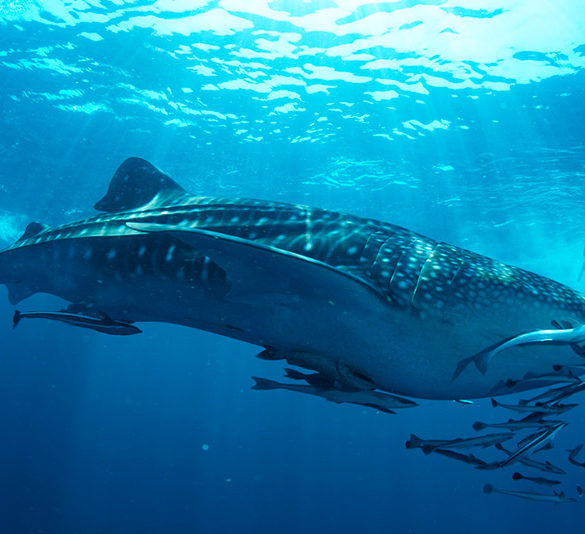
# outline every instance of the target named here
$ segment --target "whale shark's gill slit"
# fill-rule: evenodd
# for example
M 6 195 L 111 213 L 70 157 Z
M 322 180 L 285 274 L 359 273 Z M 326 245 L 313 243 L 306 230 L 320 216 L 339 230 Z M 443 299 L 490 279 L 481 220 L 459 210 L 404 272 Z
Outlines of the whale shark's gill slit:
M 372 277 L 373 269 L 378 257 L 381 248 L 385 241 L 389 239 L 386 233 L 382 232 L 374 232 L 368 237 L 362 250 L 362 252 L 358 261 L 359 265 L 365 272 L 367 276 Z
M 392 300 L 399 304 L 402 307 L 409 307 L 413 305 L 414 296 L 422 270 L 434 247 L 434 243 L 425 242 L 413 236 L 408 246 L 402 252 L 396 264 L 396 267 L 389 282 L 389 289 Z M 427 293 L 424 298 L 433 296 Z
M 417 308 L 417 303 L 415 303 L 415 300 L 418 295 L 417 294 L 424 278 L 425 270 L 428 265 L 432 265 L 433 261 L 433 257 L 438 246 L 438 244 L 428 245 L 430 251 L 428 255 L 424 261 L 417 277 L 416 282 L 412 295 L 410 303 L 413 308 Z M 437 305 L 443 301 L 435 299 L 438 297 L 427 292 L 420 297 L 424 300 L 429 300 L 433 299 Z M 441 304 L 439 307 L 443 306 Z M 430 295 L 430 298 L 427 296 Z
M 420 273 L 417 287 L 413 296 L 412 304 L 418 310 L 447 323 L 452 320 L 450 309 L 454 302 L 453 296 L 454 283 L 460 271 L 464 264 L 460 254 L 452 246 L 441 243 L 435 245 Z
M 413 238 L 412 234 L 402 231 L 397 231 L 388 236 L 388 234 L 379 247 L 376 239 L 371 244 L 370 249 L 373 253 L 376 247 L 378 248 L 370 268 L 370 277 L 373 283 L 379 288 L 386 299 L 399 305 L 399 302 L 394 301 L 390 286 L 391 280 L 396 271 L 400 257 Z
M 358 267 L 365 247 L 367 243 L 362 234 L 357 229 L 353 229 L 345 235 L 342 234 L 338 239 L 327 239 L 328 234 L 323 228 L 320 233 L 320 240 L 326 240 L 328 250 L 326 255 L 322 258 L 316 258 L 329 264 L 342 267 L 345 266 L 352 268 Z

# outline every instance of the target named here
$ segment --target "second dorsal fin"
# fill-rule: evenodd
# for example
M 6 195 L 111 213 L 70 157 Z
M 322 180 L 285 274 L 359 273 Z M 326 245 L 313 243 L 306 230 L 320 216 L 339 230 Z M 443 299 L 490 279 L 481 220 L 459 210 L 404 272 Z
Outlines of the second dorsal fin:
M 136 157 L 132 157 L 125 160 L 116 171 L 110 183 L 108 191 L 104 197 L 95 204 L 95 209 L 109 213 L 137 209 L 149 203 L 158 195 L 165 197 L 187 193 L 184 189 L 173 180 L 144 159 Z

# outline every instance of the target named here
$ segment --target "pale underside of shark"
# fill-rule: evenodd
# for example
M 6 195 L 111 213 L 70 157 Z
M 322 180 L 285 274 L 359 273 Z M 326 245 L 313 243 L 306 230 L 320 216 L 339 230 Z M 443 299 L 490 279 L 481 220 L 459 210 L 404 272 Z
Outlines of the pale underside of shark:
M 554 383 L 553 365 L 575 365 L 583 362 L 579 343 L 584 342 L 585 297 L 570 288 L 538 275 L 383 222 L 305 206 L 249 200 L 191 196 L 175 182 L 142 159 L 130 158 L 119 167 L 105 196 L 95 207 L 105 214 L 50 229 L 34 222 L 13 246 L 0 253 L 0 282 L 7 285 L 12 304 L 38 292 L 54 294 L 72 303 L 70 310 L 98 311 L 116 321 L 135 322 L 158 321 L 186 325 L 264 346 L 264 356 L 318 371 L 331 387 L 342 390 L 377 389 L 409 396 L 440 399 L 474 398 L 508 393 Z M 541 374 L 548 377 L 541 382 L 522 378 Z

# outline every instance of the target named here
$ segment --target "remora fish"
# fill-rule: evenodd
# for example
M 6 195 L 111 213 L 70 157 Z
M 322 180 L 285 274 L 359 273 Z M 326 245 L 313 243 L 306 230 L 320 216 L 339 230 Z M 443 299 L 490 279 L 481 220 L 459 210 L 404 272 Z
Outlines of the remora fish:
M 558 372 L 562 372 L 575 373 L 581 374 L 585 372 L 585 362 L 577 365 L 563 365 L 555 364 L 552 366 L 554 371 Z
M 561 422 L 551 428 L 542 431 L 542 432 L 522 446 L 516 451 L 511 454 L 507 459 L 496 464 L 499 467 L 505 467 L 514 463 L 531 454 L 536 451 L 536 449 L 543 445 L 548 441 L 553 439 L 558 432 L 568 424 Z
M 127 322 L 114 320 L 103 314 L 99 317 L 78 314 L 65 312 L 21 312 L 16 309 L 13 319 L 13 327 L 16 327 L 23 318 L 38 319 L 36 318 L 60 321 L 71 325 L 91 329 L 103 333 L 114 335 L 130 335 L 137 334 L 142 332 L 139 328 Z
M 317 387 L 324 388 L 330 388 L 334 387 L 334 382 L 332 382 L 323 376 L 319 373 L 315 373 L 311 374 L 305 373 L 289 368 L 285 368 L 286 377 L 296 380 L 304 380 L 310 385 Z
M 433 450 L 433 452 L 444 456 L 453 459 L 481 468 L 489 466 L 486 462 L 477 457 L 472 454 L 462 454 L 458 452 L 447 449 L 437 448 Z
M 472 425 L 474 430 L 479 431 L 489 428 L 503 428 L 511 431 L 528 429 L 533 428 L 549 428 L 561 422 L 562 421 L 551 421 L 542 419 L 542 414 L 537 413 L 533 413 L 520 420 L 515 420 L 511 419 L 506 422 L 498 423 L 488 423 L 477 421 Z
M 583 447 L 585 445 L 582 443 L 575 447 L 575 448 L 568 450 L 569 454 L 568 461 L 574 465 L 580 466 L 581 467 L 585 467 L 585 462 L 579 462 L 575 459 Z
M 525 480 L 541 485 L 552 487 L 561 483 L 559 482 L 561 481 L 548 479 L 541 477 L 531 477 L 523 475 L 518 472 L 514 472 L 512 476 L 513 480 Z
M 535 501 L 557 503 L 576 502 L 576 498 L 566 497 L 563 492 L 551 494 L 543 494 L 532 492 L 524 492 L 507 490 L 497 489 L 490 484 L 486 484 L 483 489 L 484 493 L 488 494 L 491 493 L 498 493 L 517 497 Z
M 501 443 L 513 438 L 514 434 L 510 432 L 504 433 L 496 433 L 470 438 L 460 438 L 452 440 L 425 440 L 420 438 L 414 434 L 410 434 L 410 438 L 406 443 L 406 448 L 421 448 L 425 454 L 429 454 L 439 448 L 444 449 L 482 447 L 488 447 L 496 444 Z
M 214 198 L 189 195 L 182 187 L 143 159 L 129 158 L 117 169 L 105 197 L 95 205 L 102 215 L 52 228 L 33 223 L 16 243 L 0 254 L 0 282 L 6 285 L 13 305 L 38 292 L 56 295 L 74 304 L 85 304 L 102 311 L 116 321 L 133 322 L 156 321 L 187 325 L 277 350 L 291 364 L 317 371 L 342 387 L 362 382 L 396 394 L 435 399 L 468 399 L 509 392 L 505 380 L 521 380 L 527 373 L 546 374 L 553 365 L 574 365 L 583 361 L 572 348 L 584 339 L 585 297 L 568 287 L 538 275 L 384 222 L 310 207 L 254 200 Z M 573 327 L 546 333 L 552 321 L 564 326 L 566 317 L 576 318 Z M 488 348 L 499 357 L 483 359 L 474 357 Z M 474 360 L 481 373 L 463 364 Z M 492 392 L 494 385 L 502 382 L 502 390 Z M 517 391 L 533 386 L 518 384 Z
M 541 433 L 543 429 L 541 428 L 540 430 L 529 435 L 525 437 L 517 442 L 518 447 L 522 447 L 524 445 L 528 442 L 535 438 Z M 552 443 L 550 442 L 549 442 L 545 445 L 544 445 L 540 448 L 534 451 L 536 453 L 541 451 L 544 450 L 552 449 L 553 447 Z
M 542 384 L 546 385 L 552 383 L 565 383 L 578 384 L 583 383 L 579 377 L 573 375 L 569 372 L 568 374 L 550 374 L 544 375 L 528 376 L 520 380 L 513 380 L 509 379 L 506 381 L 506 385 L 512 388 L 519 384 L 526 384 L 530 382 L 537 382 L 540 388 Z M 583 372 L 582 368 L 579 372 Z
M 301 385 L 280 383 L 272 380 L 256 377 L 252 377 L 256 384 L 251 389 L 260 390 L 267 390 L 280 389 L 304 393 L 320 397 L 333 402 L 340 403 L 349 403 L 373 408 L 391 414 L 396 413 L 392 410 L 417 406 L 415 402 L 399 397 L 385 393 L 367 390 L 354 390 L 346 391 L 333 388 L 326 389 L 309 385 Z
M 528 403 L 540 400 L 547 404 L 554 403 L 574 395 L 584 390 L 585 390 L 585 382 L 580 384 L 570 385 L 557 388 L 552 388 L 532 398 L 524 400 L 520 400 L 518 404 L 527 405 Z M 542 402 L 537 405 L 542 406 Z
M 530 467 L 545 472 L 562 475 L 567 474 L 564 470 L 554 465 L 547 461 L 543 462 L 536 461 L 531 458 L 524 457 L 519 460 L 519 462 L 527 467 Z M 513 453 L 504 448 L 501 444 L 498 444 L 494 447 L 504 452 L 510 456 Z
M 493 407 L 500 407 L 515 411 L 524 413 L 529 412 L 531 413 L 550 414 L 558 415 L 570 410 L 578 406 L 578 404 L 554 404 L 550 405 L 546 404 L 540 404 L 532 405 L 524 404 L 514 405 L 504 404 L 492 398 L 491 401 Z

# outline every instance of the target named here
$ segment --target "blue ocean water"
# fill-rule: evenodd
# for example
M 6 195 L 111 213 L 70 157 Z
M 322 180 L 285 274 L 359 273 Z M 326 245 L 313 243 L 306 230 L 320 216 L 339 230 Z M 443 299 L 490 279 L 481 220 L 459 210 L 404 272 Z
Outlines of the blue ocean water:
M 152 161 L 194 194 L 257 198 L 306 204 L 382 219 L 545 275 L 584 291 L 585 281 L 577 282 L 585 241 L 585 11 L 580 0 L 397 0 L 271 0 L 0 1 L 0 241 L 8 246 L 32 219 L 53 225 L 94 215 L 93 204 L 102 197 L 117 166 L 129 155 Z M 283 365 L 254 358 L 259 348 L 196 330 L 163 324 L 145 324 L 143 335 L 127 338 L 110 337 L 56 323 L 31 322 L 12 330 L 12 310 L 4 286 L 0 290 L 0 473 L 0 531 L 9 533 L 308 532 L 568 532 L 583 528 L 583 502 L 555 506 L 482 493 L 484 483 L 525 490 L 505 472 L 481 472 L 453 460 L 404 448 L 411 432 L 434 439 L 470 435 L 473 421 L 503 419 L 485 399 L 468 406 L 445 401 L 422 401 L 420 406 L 392 415 L 284 391 L 252 391 L 251 375 L 280 379 Z M 568 471 L 563 482 L 568 494 L 585 481 L 585 469 L 568 469 L 566 449 L 584 440 L 585 411 L 582 406 L 565 417 L 570 424 L 556 439 L 548 458 Z M 45 294 L 27 300 L 26 309 L 50 309 L 61 303 Z

